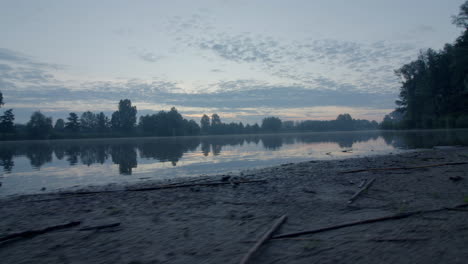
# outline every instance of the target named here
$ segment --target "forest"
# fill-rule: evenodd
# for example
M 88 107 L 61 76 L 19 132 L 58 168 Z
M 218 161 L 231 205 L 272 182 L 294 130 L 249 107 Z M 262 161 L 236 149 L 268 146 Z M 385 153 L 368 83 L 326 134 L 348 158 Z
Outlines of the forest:
M 310 131 L 369 130 L 378 128 L 378 123 L 373 121 L 354 119 L 348 114 L 340 114 L 336 120 L 322 121 L 283 121 L 277 117 L 267 117 L 263 119 L 260 125 L 256 123 L 252 125 L 239 122 L 224 123 L 219 115 L 215 113 L 210 116 L 203 114 L 199 125 L 196 121 L 185 119 L 174 106 L 168 111 L 161 111 L 157 113 L 137 116 L 137 109 L 128 98 L 119 101 L 117 110 L 109 117 L 102 112 L 96 113 L 89 111 L 79 114 L 71 112 L 66 119 L 59 118 L 54 123 L 52 118 L 45 115 L 39 111 L 33 112 L 27 124 L 14 124 L 13 108 L 6 110 L 0 118 L 0 140 L 50 139 L 85 138 L 142 137 L 154 137 L 209 135 L 242 134 L 274 133 L 285 132 Z M 4 105 L 2 93 L 0 92 L 1 105 Z
M 468 12 L 468 0 L 460 8 L 459 14 L 453 17 L 453 24 L 462 29 L 462 33 L 453 44 L 446 44 L 442 50 L 438 51 L 431 49 L 421 51 L 417 59 L 394 71 L 401 81 L 399 99 L 395 102 L 397 106 L 393 112 L 385 116 L 381 125 L 382 129 L 421 129 L 444 128 L 468 128 Z

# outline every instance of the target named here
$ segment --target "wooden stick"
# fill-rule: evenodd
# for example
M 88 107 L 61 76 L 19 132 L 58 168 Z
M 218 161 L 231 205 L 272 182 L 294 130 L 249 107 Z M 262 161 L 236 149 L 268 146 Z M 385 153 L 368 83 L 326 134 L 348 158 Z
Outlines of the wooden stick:
M 179 188 L 187 187 L 204 186 L 212 186 L 223 185 L 240 184 L 257 183 L 261 183 L 268 182 L 265 180 L 252 180 L 248 181 L 244 181 L 224 182 L 213 182 L 205 183 L 183 184 L 173 184 L 161 185 L 153 187 L 140 188 L 120 190 L 93 191 L 75 192 L 67 192 L 57 193 L 60 195 L 86 195 L 90 194 L 111 193 L 116 192 L 147 191 L 164 189 Z
M 316 229 L 312 230 L 308 230 L 299 232 L 284 234 L 272 237 L 272 239 L 286 238 L 291 237 L 295 237 L 303 235 L 319 233 L 327 231 L 339 229 L 347 227 L 367 224 L 384 221 L 400 219 L 406 218 L 415 215 L 427 213 L 437 212 L 447 210 L 460 208 L 464 207 L 468 207 L 468 202 L 467 204 L 463 204 L 452 207 L 445 207 L 437 209 L 426 210 L 422 210 L 405 213 L 382 217 L 369 219 L 358 221 L 337 225 Z
M 282 215 L 274 224 L 257 242 L 249 251 L 243 258 L 240 262 L 240 264 L 244 264 L 248 262 L 249 260 L 253 255 L 273 234 L 281 225 L 286 219 L 288 215 Z
M 95 230 L 99 230 L 107 228 L 115 227 L 120 226 L 120 222 L 116 222 L 116 223 L 107 224 L 105 225 L 93 226 L 80 228 L 79 231 L 86 231 Z
M 30 230 L 22 232 L 15 233 L 1 237 L 0 238 L 0 242 L 2 242 L 13 239 L 18 238 L 31 238 L 38 235 L 57 230 L 62 229 L 73 227 L 81 224 L 81 222 L 79 221 L 73 221 L 75 222 L 70 222 L 66 224 L 52 226 L 37 230 Z
M 127 191 L 147 191 L 164 189 L 181 188 L 185 187 L 206 186 L 214 186 L 223 185 L 240 184 L 257 183 L 261 183 L 268 182 L 265 180 L 252 180 L 250 181 L 246 181 L 226 182 L 222 182 L 202 183 L 189 184 L 171 185 L 167 185 L 151 187 L 144 188 L 130 189 L 125 190 Z
M 361 188 L 367 183 L 367 179 L 363 179 L 365 180 L 362 180 L 358 187 Z
M 468 162 L 452 162 L 452 163 L 432 164 L 428 165 L 424 165 L 412 167 L 400 167 L 380 168 L 375 168 L 363 169 L 347 171 L 339 172 L 344 174 L 361 172 L 368 171 L 376 171 L 395 170 L 404 170 L 415 169 L 433 167 L 445 166 L 456 165 L 463 165 L 468 164 Z
M 358 191 L 348 200 L 348 204 L 350 204 L 354 202 L 358 197 L 360 195 L 366 191 L 366 190 L 370 188 L 370 187 L 376 179 L 377 178 L 373 178 L 362 188 Z
M 400 242 L 417 241 L 426 241 L 431 239 L 429 238 L 392 238 L 390 239 L 370 239 L 367 241 L 378 242 Z

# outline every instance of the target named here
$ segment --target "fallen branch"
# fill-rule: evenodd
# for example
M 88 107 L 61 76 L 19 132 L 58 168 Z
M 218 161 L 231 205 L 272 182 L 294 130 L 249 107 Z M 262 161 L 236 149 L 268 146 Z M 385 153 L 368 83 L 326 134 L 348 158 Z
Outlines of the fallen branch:
M 370 239 L 367 241 L 378 242 L 401 242 L 418 241 L 426 241 L 431 239 L 429 238 L 393 238 L 391 239 Z
M 143 191 L 147 191 L 164 189 L 179 188 L 187 187 L 206 186 L 228 185 L 232 185 L 254 183 L 261 183 L 268 182 L 265 180 L 251 180 L 249 181 L 243 181 L 221 182 L 211 182 L 205 183 L 183 184 L 170 184 L 162 185 L 151 187 L 139 188 L 119 190 L 113 190 L 95 191 L 73 192 L 67 192 L 57 193 L 60 195 L 85 195 L 94 194 L 107 193 L 122 192 Z
M 284 215 L 278 219 L 274 224 L 257 242 L 249 251 L 243 258 L 240 262 L 240 264 L 244 264 L 247 263 L 252 256 L 267 240 L 271 238 L 272 234 L 277 230 L 286 219 L 287 217 L 288 216 Z
M 367 179 L 363 179 L 365 180 L 362 180 L 358 187 L 361 188 L 367 183 Z
M 120 222 L 115 222 L 117 223 L 114 223 L 103 225 L 87 227 L 80 228 L 79 231 L 86 231 L 95 230 L 99 230 L 107 228 L 115 227 L 120 226 Z
M 147 191 L 164 189 L 181 188 L 187 187 L 206 186 L 231 185 L 234 184 L 236 185 L 239 184 L 258 183 L 262 183 L 267 182 L 266 180 L 252 180 L 250 181 L 246 181 L 226 182 L 221 182 L 201 183 L 189 184 L 171 185 L 167 185 L 151 187 L 132 189 L 128 189 L 125 191 Z
M 458 208 L 446 208 L 447 210 L 452 211 L 457 211 L 468 212 L 468 209 Z
M 467 204 L 463 204 L 452 207 L 445 207 L 437 209 L 426 210 L 422 210 L 405 213 L 388 216 L 376 218 L 369 219 L 353 222 L 337 225 L 317 229 L 285 234 L 272 237 L 272 239 L 286 238 L 291 237 L 295 237 L 303 235 L 319 233 L 327 231 L 339 229 L 347 227 L 367 224 L 384 221 L 401 219 L 416 215 L 428 213 L 438 212 L 446 210 L 456 209 L 464 207 L 468 207 L 468 202 Z
M 398 242 L 419 241 L 426 241 L 432 239 L 430 238 L 372 238 L 370 239 L 326 239 L 327 242 L 338 242 L 349 241 L 376 242 Z M 311 241 L 322 242 L 326 240 L 322 239 L 313 238 L 295 237 L 289 237 L 287 238 L 275 238 L 275 240 L 286 240 L 307 241 Z M 256 241 L 254 241 L 243 241 L 246 243 L 252 243 Z
M 345 174 L 351 173 L 355 173 L 367 171 L 376 171 L 395 170 L 403 170 L 416 169 L 432 167 L 448 166 L 453 165 L 463 165 L 468 164 L 468 162 L 454 162 L 450 163 L 446 163 L 436 164 L 424 165 L 412 167 L 399 167 L 379 168 L 375 168 L 363 169 L 347 171 L 340 172 L 340 173 Z
M 4 242 L 8 240 L 14 239 L 25 238 L 31 238 L 38 235 L 58 230 L 73 227 L 81 224 L 81 222 L 80 221 L 76 221 L 74 222 L 70 222 L 66 224 L 52 226 L 37 230 L 30 230 L 22 232 L 10 234 L 3 237 L 0 237 L 0 242 Z
M 358 197 L 359 196 L 363 193 L 368 189 L 369 189 L 372 184 L 373 184 L 376 179 L 374 178 L 373 178 L 362 188 L 358 191 L 348 200 L 348 204 L 350 204 L 354 202 Z

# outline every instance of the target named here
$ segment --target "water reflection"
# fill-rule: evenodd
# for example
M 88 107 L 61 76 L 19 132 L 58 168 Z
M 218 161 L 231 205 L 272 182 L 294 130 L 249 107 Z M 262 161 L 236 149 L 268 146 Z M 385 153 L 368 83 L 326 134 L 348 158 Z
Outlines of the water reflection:
M 277 151 L 288 145 L 322 143 L 336 143 L 341 148 L 352 148 L 354 144 L 382 138 L 386 144 L 398 148 L 428 148 L 438 145 L 468 145 L 468 130 L 447 130 L 445 131 L 420 131 L 404 132 L 400 131 L 394 132 L 387 131 L 381 132 L 376 131 L 364 132 L 290 134 L 270 135 L 231 136 L 207 137 L 155 138 L 125 139 L 114 139 L 47 141 L 21 142 L 6 142 L 0 143 L 0 165 L 5 173 L 11 173 L 15 165 L 15 157 L 26 157 L 32 167 L 38 170 L 45 164 L 55 160 L 66 161 L 71 167 L 80 164 L 90 166 L 97 164 L 103 164 L 108 161 L 118 165 L 119 173 L 123 175 L 131 175 L 141 159 L 156 160 L 160 162 L 168 162 L 175 167 L 186 153 L 191 152 L 199 153 L 205 157 L 222 155 L 223 151 L 227 146 L 240 148 L 245 145 L 256 146 L 269 151 Z

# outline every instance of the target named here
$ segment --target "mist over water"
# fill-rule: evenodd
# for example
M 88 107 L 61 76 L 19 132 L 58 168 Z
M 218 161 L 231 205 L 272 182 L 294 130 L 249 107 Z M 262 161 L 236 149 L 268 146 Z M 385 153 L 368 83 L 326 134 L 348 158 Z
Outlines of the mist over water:
M 115 183 L 132 183 L 153 180 L 218 174 L 277 165 L 284 163 L 311 160 L 338 159 L 400 152 L 409 149 L 431 148 L 435 146 L 468 145 L 468 130 L 438 130 L 434 131 L 373 131 L 259 135 L 217 136 L 160 138 L 138 138 L 41 141 L 0 142 L 0 157 L 1 181 L 0 196 L 24 193 L 37 193 L 45 191 L 53 191 L 62 188 L 80 188 L 92 185 L 99 185 Z

